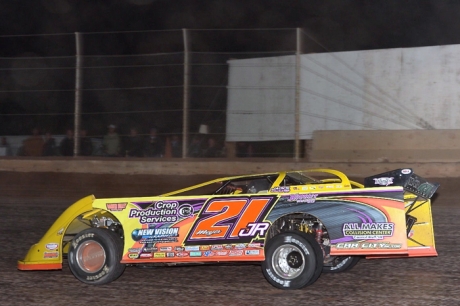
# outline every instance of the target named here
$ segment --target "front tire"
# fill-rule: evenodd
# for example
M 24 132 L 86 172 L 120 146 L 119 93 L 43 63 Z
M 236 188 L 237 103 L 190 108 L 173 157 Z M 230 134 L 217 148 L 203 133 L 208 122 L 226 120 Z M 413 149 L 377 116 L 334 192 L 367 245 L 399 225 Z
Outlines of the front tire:
M 314 283 L 321 273 L 323 265 L 323 258 L 321 249 L 317 242 L 310 236 L 302 233 L 292 232 L 286 232 L 278 235 L 269 240 L 266 246 L 265 254 L 266 258 L 262 263 L 262 271 L 268 282 L 275 287 L 282 289 L 298 289 Z
M 74 237 L 71 243 L 68 254 L 68 261 L 70 269 L 74 276 L 83 283 L 97 285 L 105 284 L 113 281 L 119 277 L 124 271 L 125 265 L 120 263 L 122 257 L 123 247 L 123 243 L 120 237 L 110 230 L 99 228 L 91 228 L 82 231 Z

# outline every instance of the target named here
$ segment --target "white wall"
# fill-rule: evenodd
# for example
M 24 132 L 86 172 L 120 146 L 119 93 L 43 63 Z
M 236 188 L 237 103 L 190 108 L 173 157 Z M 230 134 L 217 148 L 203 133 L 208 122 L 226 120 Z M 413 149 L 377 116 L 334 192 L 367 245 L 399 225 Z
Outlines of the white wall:
M 311 139 L 314 130 L 351 130 L 422 129 L 431 126 L 437 129 L 456 129 L 460 128 L 460 75 L 460 45 L 427 47 L 311 54 L 301 55 L 300 104 L 300 139 Z M 228 98 L 227 129 L 227 141 L 242 141 L 279 140 L 294 139 L 295 71 L 295 56 L 228 61 L 230 68 Z
M 280 140 L 288 140 L 294 138 L 293 124 L 294 120 L 295 78 L 295 58 L 291 56 L 229 61 L 230 68 L 229 77 L 227 113 L 227 141 Z

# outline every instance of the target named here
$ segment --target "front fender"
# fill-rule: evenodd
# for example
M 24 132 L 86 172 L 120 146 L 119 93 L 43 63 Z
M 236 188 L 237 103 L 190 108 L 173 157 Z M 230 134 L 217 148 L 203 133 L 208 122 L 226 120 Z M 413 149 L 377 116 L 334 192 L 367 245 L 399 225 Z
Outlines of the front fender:
M 77 201 L 65 210 L 52 225 L 38 243 L 32 245 L 24 259 L 19 261 L 17 266 L 19 270 L 55 270 L 62 269 L 62 259 L 63 239 L 67 229 L 73 220 L 80 215 L 93 209 L 92 204 L 95 198 L 92 194 Z

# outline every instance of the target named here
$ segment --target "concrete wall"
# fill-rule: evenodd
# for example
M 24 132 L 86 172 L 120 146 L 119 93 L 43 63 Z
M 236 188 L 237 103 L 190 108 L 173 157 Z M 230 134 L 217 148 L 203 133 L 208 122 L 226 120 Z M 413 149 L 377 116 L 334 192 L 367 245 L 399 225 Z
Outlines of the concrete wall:
M 182 159 L 164 158 L 158 159 L 140 158 L 136 159 L 118 158 L 83 157 L 75 158 L 54 157 L 33 159 L 6 157 L 0 158 L 0 171 L 11 172 L 47 172 L 74 173 L 144 175 L 209 175 L 222 176 L 252 174 L 289 170 L 299 170 L 311 168 L 328 168 L 340 170 L 353 177 L 364 177 L 399 168 L 413 168 L 415 172 L 422 176 L 429 177 L 458 177 L 460 172 L 460 130 L 404 130 L 396 131 L 390 130 L 378 131 L 368 130 L 366 131 L 316 131 L 308 158 L 298 160 L 273 158 L 236 158 Z
M 46 172 L 69 173 L 116 174 L 135 175 L 139 174 L 154 175 L 215 175 L 216 177 L 225 176 L 262 173 L 287 170 L 299 170 L 313 168 L 327 168 L 340 170 L 352 177 L 364 177 L 399 168 L 413 168 L 416 173 L 425 177 L 457 177 L 460 172 L 460 163 L 446 162 L 339 162 L 328 161 L 318 162 L 295 161 L 291 159 L 248 159 L 244 158 L 238 159 L 190 159 L 186 160 L 174 159 L 158 159 L 154 160 L 144 159 L 131 160 L 127 159 L 76 159 L 72 158 L 34 159 L 4 158 L 0 160 L 0 171 L 9 172 Z
M 315 131 L 312 151 L 310 153 L 310 159 L 314 162 L 326 162 L 330 161 L 339 162 L 382 162 L 431 163 L 435 162 L 444 163 L 453 163 L 460 162 L 460 130 L 404 130 L 396 131 L 392 130 L 378 131 L 361 131 Z

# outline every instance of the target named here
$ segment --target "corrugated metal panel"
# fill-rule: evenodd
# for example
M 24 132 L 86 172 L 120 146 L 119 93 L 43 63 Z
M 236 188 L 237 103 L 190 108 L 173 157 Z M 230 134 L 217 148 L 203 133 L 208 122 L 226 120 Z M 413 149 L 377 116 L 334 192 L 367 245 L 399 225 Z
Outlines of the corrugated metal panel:
M 313 54 L 302 55 L 301 59 L 300 118 L 300 138 L 310 139 L 314 130 L 417 129 L 433 127 L 437 129 L 456 129 L 460 127 L 460 104 L 458 100 L 460 96 L 460 45 L 426 47 Z M 294 139 L 295 56 L 279 57 L 229 61 L 230 68 L 228 98 L 227 133 L 227 141 L 250 141 Z

